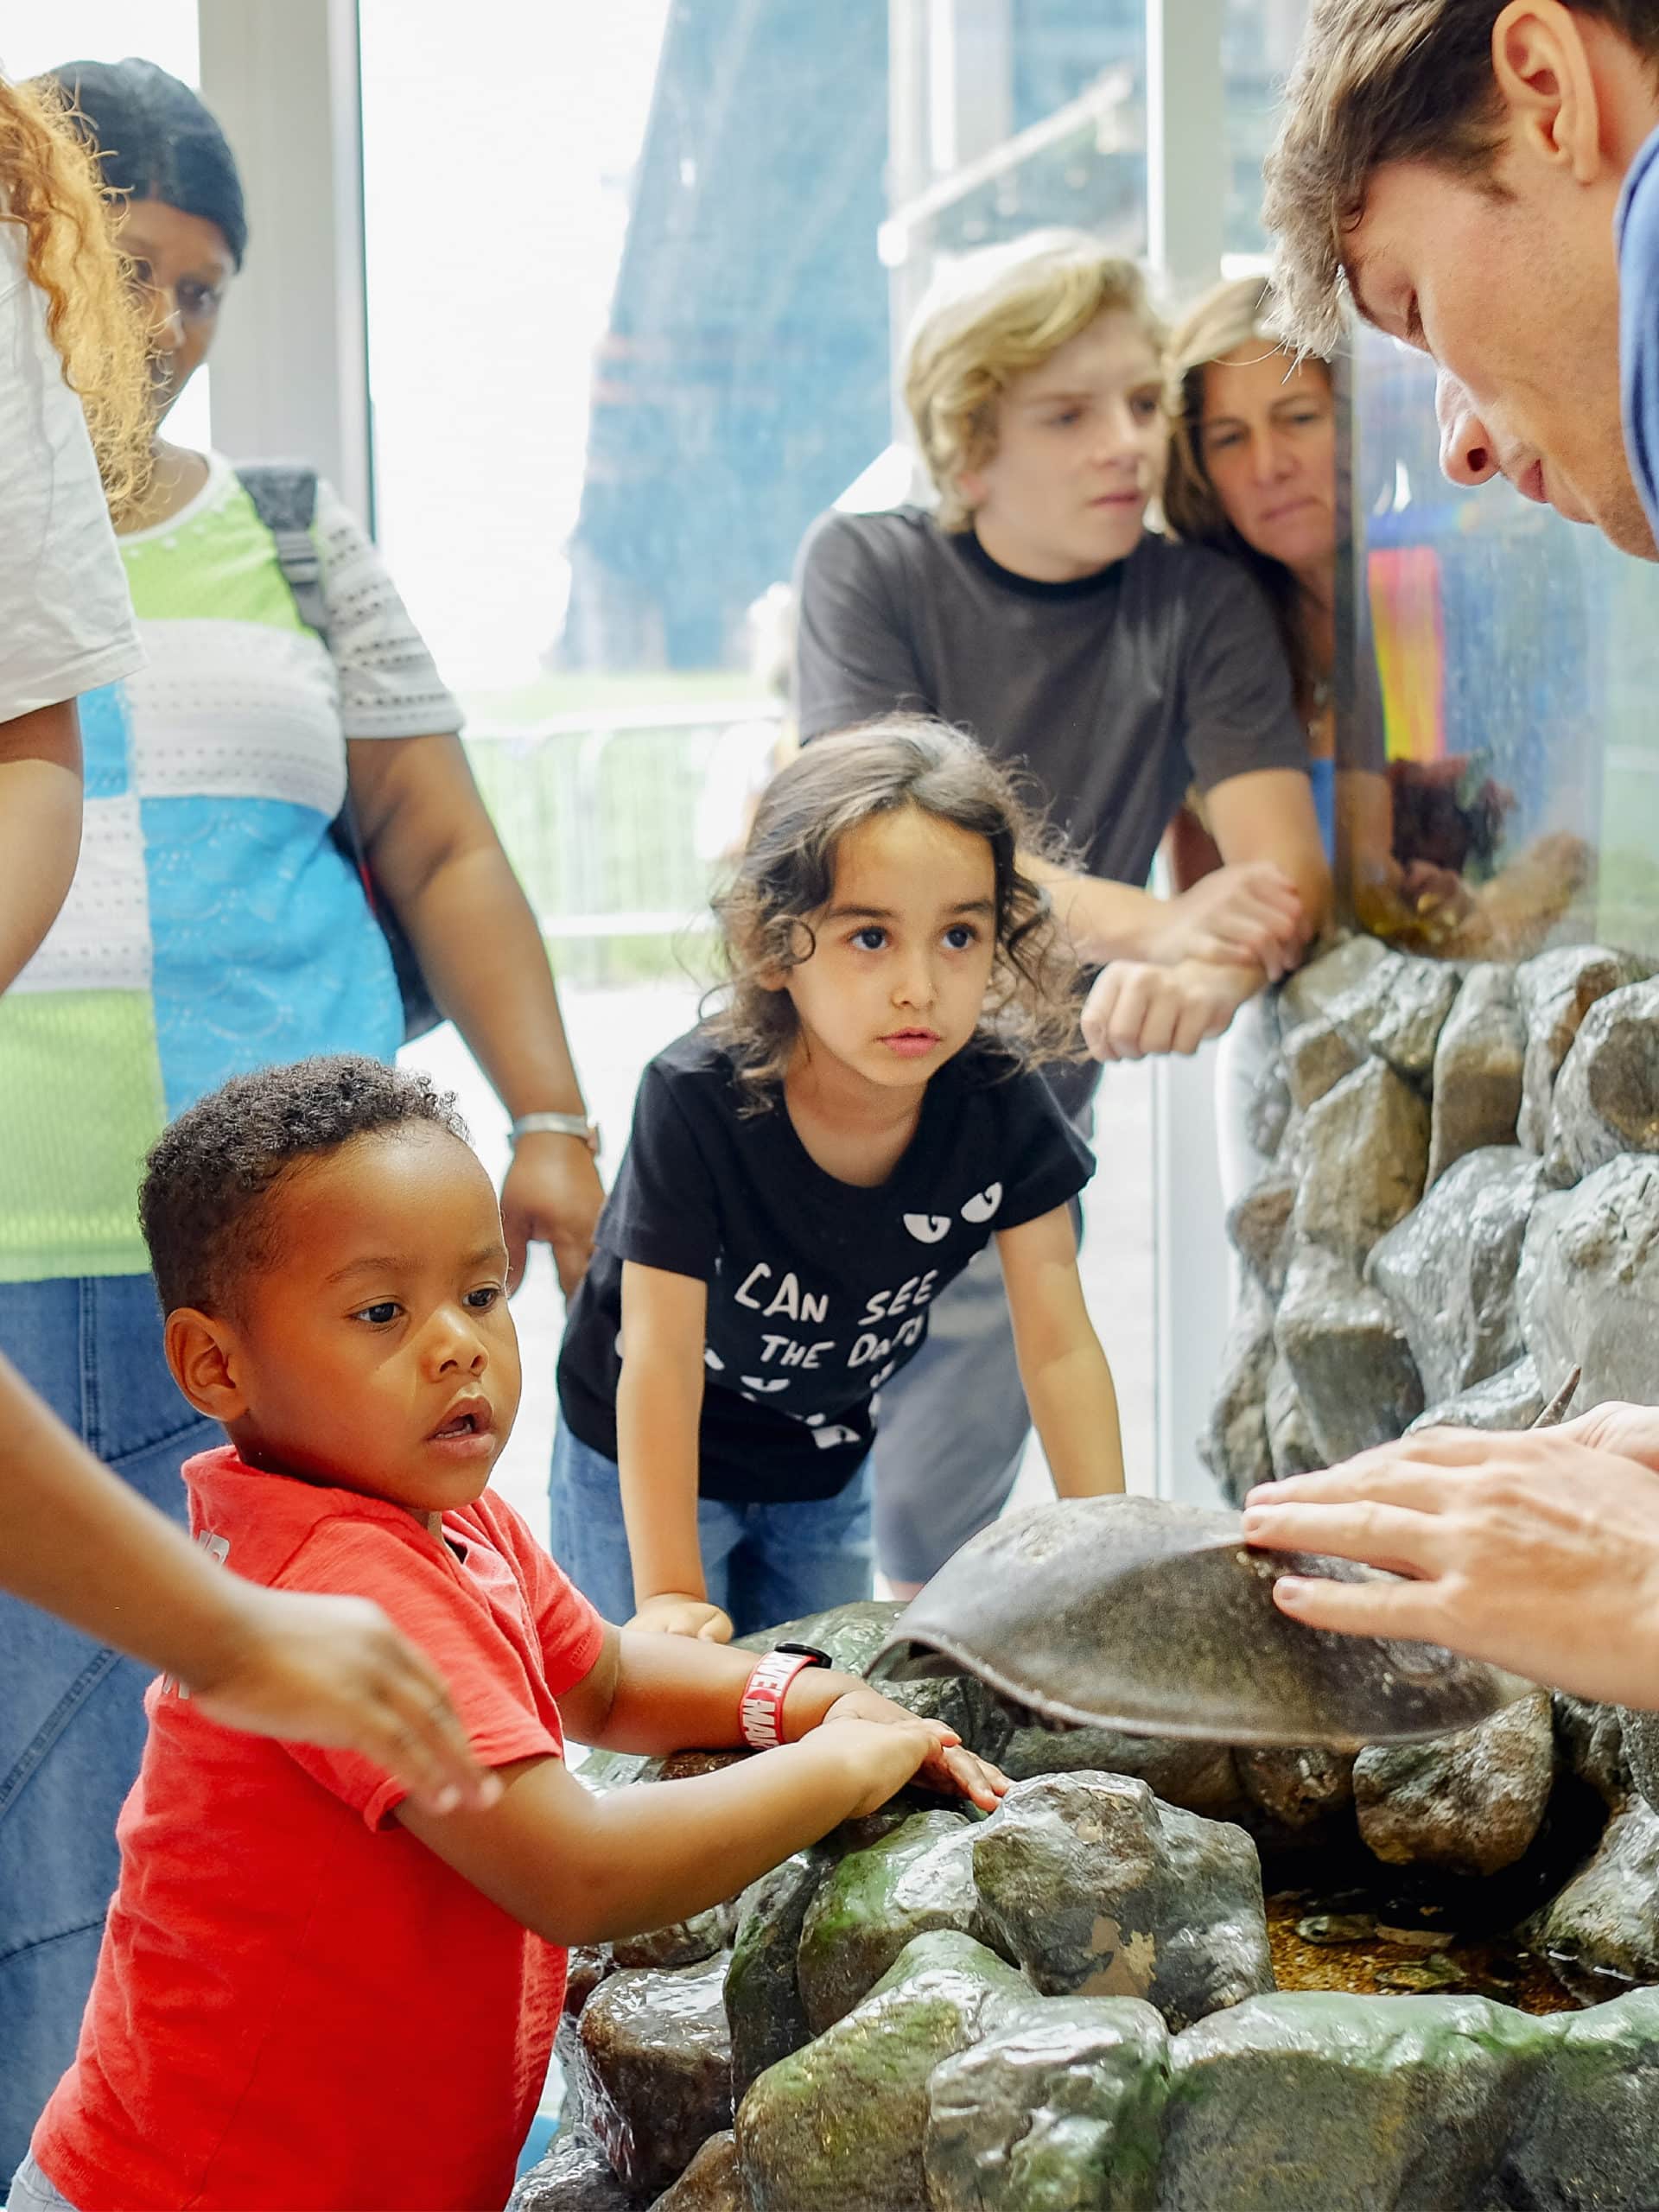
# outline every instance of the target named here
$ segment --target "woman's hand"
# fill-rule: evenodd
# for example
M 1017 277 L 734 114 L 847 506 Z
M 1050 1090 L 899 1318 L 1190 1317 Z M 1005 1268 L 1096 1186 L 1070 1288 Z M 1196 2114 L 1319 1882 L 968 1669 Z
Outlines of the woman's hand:
M 999 1769 L 963 1746 L 960 1738 L 941 1722 L 923 1720 L 868 1686 L 842 1694 L 830 1708 L 820 1725 L 871 1724 L 927 1732 L 930 1741 L 910 1776 L 945 1794 L 961 1795 L 984 1809 L 993 1811 L 1010 1785 Z
M 683 1593 L 663 1592 L 645 1601 L 625 1625 L 630 1630 L 685 1637 L 724 1643 L 732 1641 L 734 1625 L 726 1612 L 709 1602 Z
M 502 1217 L 509 1262 L 508 1288 L 515 1291 L 522 1280 L 530 1242 L 546 1241 L 551 1247 L 561 1287 L 567 1301 L 574 1297 L 590 1262 L 596 1226 L 605 1196 L 594 1154 L 577 1137 L 543 1130 L 520 1137 L 501 1190 Z
M 229 1643 L 225 1662 L 197 1669 L 188 1687 L 200 1712 L 215 1721 L 251 1733 L 356 1751 L 391 1772 L 428 1811 L 442 1815 L 461 1808 L 483 1811 L 499 1801 L 502 1787 L 494 1774 L 477 1765 L 441 1680 L 426 1658 L 396 1630 L 377 1605 L 360 1599 L 271 1590 L 226 1575 L 242 1632 Z

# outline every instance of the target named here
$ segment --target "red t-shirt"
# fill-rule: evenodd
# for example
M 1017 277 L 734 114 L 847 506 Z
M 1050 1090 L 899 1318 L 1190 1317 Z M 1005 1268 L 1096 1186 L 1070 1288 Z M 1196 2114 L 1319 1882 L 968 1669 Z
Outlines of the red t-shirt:
M 169 1681 L 149 1690 L 149 1731 L 140 1774 L 118 1823 L 123 1866 L 74 2060 L 35 2130 L 34 2157 L 79 2212 L 177 2212 L 182 2207 L 330 2212 L 467 2212 L 505 2205 L 545 2074 L 563 1990 L 565 1953 L 529 1933 L 389 1817 L 404 1791 L 361 1757 L 260 1738 L 213 1724 Z M 477 1757 L 487 1766 L 563 1750 L 556 1696 L 586 1676 L 600 1654 L 603 1625 L 506 1503 L 488 1495 L 442 1517 L 446 1542 L 392 1503 L 251 1470 L 227 1447 L 186 1465 L 197 1535 L 228 1540 L 228 1565 L 258 1583 L 373 1598 L 440 1669 Z

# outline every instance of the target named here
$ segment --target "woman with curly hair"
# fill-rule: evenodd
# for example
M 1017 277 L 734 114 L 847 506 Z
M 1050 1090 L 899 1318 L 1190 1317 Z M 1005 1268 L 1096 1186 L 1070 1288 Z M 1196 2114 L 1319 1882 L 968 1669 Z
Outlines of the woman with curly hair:
M 716 912 L 732 982 L 722 1010 L 646 1066 L 631 1138 L 560 1355 L 551 1548 L 579 1588 L 633 1627 L 720 1640 L 871 1593 L 870 1470 L 879 1393 L 923 1344 L 934 1298 L 994 1236 L 1000 1254 L 1024 1389 L 1058 1490 L 1070 1497 L 1124 1487 L 1118 1416 L 1111 1375 L 1083 1304 L 1071 1206 L 1095 1164 L 1036 1069 L 1075 1052 L 1079 977 L 1046 896 L 1018 856 L 1045 849 L 1005 771 L 967 737 L 938 721 L 899 715 L 811 745 L 772 781 Z

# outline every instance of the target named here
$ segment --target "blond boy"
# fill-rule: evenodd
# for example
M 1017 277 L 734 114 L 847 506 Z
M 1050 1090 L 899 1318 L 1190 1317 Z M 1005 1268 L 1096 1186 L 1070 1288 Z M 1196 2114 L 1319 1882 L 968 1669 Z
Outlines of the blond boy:
M 801 554 L 797 677 L 801 734 L 806 741 L 904 706 L 967 727 L 999 757 L 1022 762 L 1088 872 L 1046 872 L 1079 952 L 1104 969 L 1091 995 L 1084 1033 L 1100 1059 L 1194 1049 L 1268 981 L 1294 964 L 1324 917 L 1329 887 L 1306 773 L 1306 746 L 1269 609 L 1234 563 L 1146 532 L 1145 514 L 1160 484 L 1167 432 L 1161 399 L 1163 336 L 1137 270 L 1079 232 L 1048 232 L 963 259 L 925 305 L 908 349 L 905 389 L 918 443 L 938 495 L 937 509 L 824 516 Z M 916 1583 L 1001 1508 L 1027 1435 L 1005 1302 L 991 1268 L 969 1274 L 936 1309 L 933 1340 L 885 1399 L 876 1463 L 877 1538 L 884 1569 L 901 1586 Z M 1160 836 L 1191 782 L 1203 789 L 1226 868 L 1181 897 L 1160 900 L 1144 888 Z M 1092 1084 L 1075 1083 L 1066 1103 L 1084 1114 Z

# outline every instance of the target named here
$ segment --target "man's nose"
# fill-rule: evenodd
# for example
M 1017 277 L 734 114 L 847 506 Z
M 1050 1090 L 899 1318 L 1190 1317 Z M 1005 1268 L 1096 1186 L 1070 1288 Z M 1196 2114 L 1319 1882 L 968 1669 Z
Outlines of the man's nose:
M 1437 375 L 1435 408 L 1440 433 L 1440 458 L 1443 474 L 1454 484 L 1470 488 L 1484 483 L 1500 473 L 1492 439 L 1467 391 L 1456 378 L 1442 369 Z

